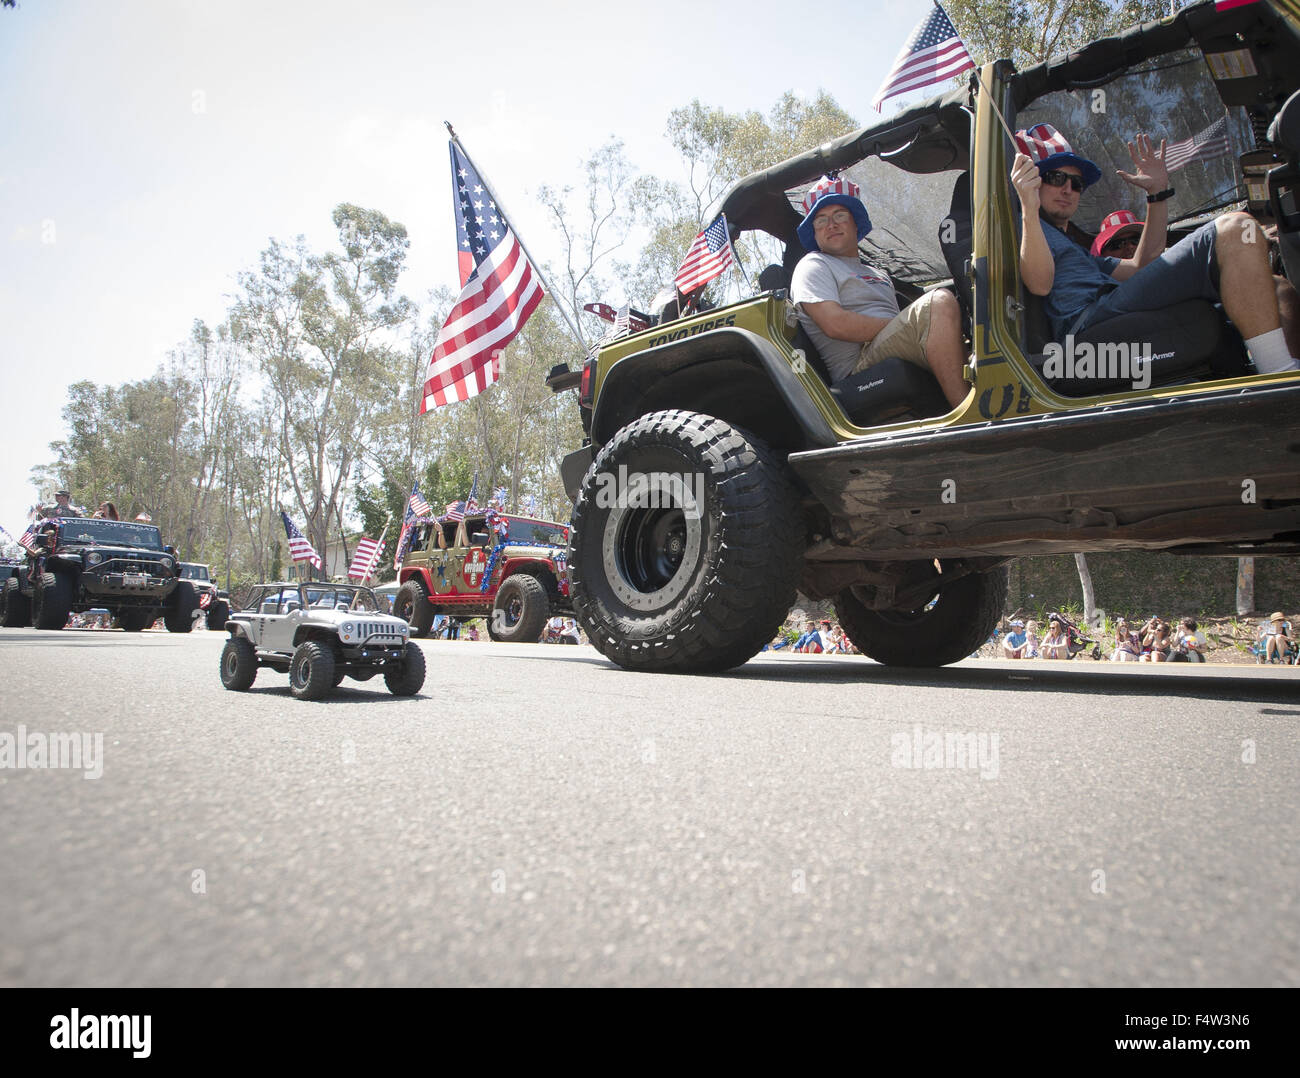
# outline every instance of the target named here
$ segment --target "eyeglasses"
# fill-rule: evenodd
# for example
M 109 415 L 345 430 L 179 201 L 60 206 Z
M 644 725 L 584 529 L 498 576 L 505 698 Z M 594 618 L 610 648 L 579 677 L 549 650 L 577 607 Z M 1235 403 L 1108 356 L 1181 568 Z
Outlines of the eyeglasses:
M 814 219 L 813 224 L 814 230 L 821 230 L 829 226 L 832 222 L 838 224 L 844 224 L 852 219 L 852 214 L 844 210 L 840 210 L 823 215 L 819 215 Z
M 1046 170 L 1041 173 L 1042 182 L 1051 187 L 1063 187 L 1068 181 L 1073 191 L 1080 193 L 1084 188 L 1084 183 L 1081 177 L 1059 170 Z

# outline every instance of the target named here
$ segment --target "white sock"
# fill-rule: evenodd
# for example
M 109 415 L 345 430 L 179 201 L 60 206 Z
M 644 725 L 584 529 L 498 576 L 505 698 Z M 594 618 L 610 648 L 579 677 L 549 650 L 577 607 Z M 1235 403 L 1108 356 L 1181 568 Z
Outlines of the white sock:
M 1263 374 L 1300 369 L 1300 362 L 1291 356 L 1282 329 L 1278 328 L 1245 341 L 1258 372 Z

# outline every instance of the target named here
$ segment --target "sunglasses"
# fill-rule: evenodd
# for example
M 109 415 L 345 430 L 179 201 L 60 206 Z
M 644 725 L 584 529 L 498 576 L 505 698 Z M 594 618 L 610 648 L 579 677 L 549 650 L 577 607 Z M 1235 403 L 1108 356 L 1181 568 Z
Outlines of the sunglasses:
M 1111 241 L 1102 250 L 1103 255 L 1117 254 L 1122 252 L 1130 254 L 1135 252 L 1139 243 L 1139 237 L 1130 236 Z
M 1079 193 L 1084 189 L 1084 183 L 1081 177 L 1059 170 L 1046 170 L 1041 173 L 1041 178 L 1044 184 L 1051 187 L 1062 187 L 1068 182 L 1074 192 Z

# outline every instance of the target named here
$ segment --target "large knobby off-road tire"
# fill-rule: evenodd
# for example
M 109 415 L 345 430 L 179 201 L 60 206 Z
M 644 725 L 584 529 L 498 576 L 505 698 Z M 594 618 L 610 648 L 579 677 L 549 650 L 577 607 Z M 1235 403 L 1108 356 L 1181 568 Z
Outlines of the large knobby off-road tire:
M 169 633 L 190 633 L 193 628 L 196 613 L 199 609 L 197 592 L 189 581 L 183 580 L 178 582 L 164 609 L 164 624 Z
M 6 627 L 25 627 L 31 624 L 31 617 L 30 600 L 21 592 L 18 579 L 12 578 L 5 582 L 5 601 L 2 618 L 0 624 Z
M 120 628 L 127 632 L 140 632 L 150 627 L 160 614 L 156 609 L 146 609 L 130 608 L 121 610 L 117 614 L 117 621 Z
M 294 653 L 289 672 L 291 691 L 296 698 L 307 700 L 320 699 L 329 694 L 334 687 L 336 664 L 334 652 L 328 643 L 318 640 L 309 640 L 298 646 Z
M 429 635 L 434 615 L 432 605 L 428 599 L 428 593 L 423 581 L 416 577 L 412 577 L 399 589 L 394 599 L 392 610 L 394 616 L 400 617 L 408 622 L 411 636 L 423 638 Z
M 966 575 L 939 589 L 937 600 L 910 611 L 881 611 L 868 609 L 847 589 L 835 599 L 836 613 L 845 632 L 859 650 L 882 664 L 909 667 L 937 667 L 965 659 L 988 640 L 1001 615 L 1008 588 L 1008 568 L 1004 566 L 990 571 Z
M 516 573 L 508 578 L 499 586 L 491 615 L 488 621 L 489 636 L 493 641 L 535 643 L 539 641 L 550 617 L 550 601 L 545 585 L 533 575 L 526 573 Z
M 229 605 L 225 600 L 213 599 L 209 605 L 207 616 L 207 629 L 219 631 L 223 630 L 229 615 Z
M 39 583 L 34 592 L 34 612 L 35 628 L 42 630 L 60 630 L 65 627 L 71 610 L 75 588 L 71 576 L 61 572 L 46 572 L 41 575 Z
M 228 640 L 223 649 L 221 657 L 221 681 L 228 690 L 241 691 L 249 690 L 255 679 L 258 670 L 255 650 L 251 643 L 242 637 L 236 636 Z
M 592 643 L 617 664 L 629 669 L 681 672 L 714 672 L 743 664 L 770 640 L 794 602 L 796 570 L 806 531 L 782 457 L 755 437 L 718 419 L 684 410 L 646 414 L 620 430 L 600 452 L 584 479 L 575 508 L 569 561 L 574 612 Z
M 422 649 L 414 642 L 407 642 L 404 659 L 399 663 L 385 668 L 384 673 L 385 682 L 391 694 L 398 696 L 413 696 L 418 692 L 424 683 L 426 672 L 425 658 Z

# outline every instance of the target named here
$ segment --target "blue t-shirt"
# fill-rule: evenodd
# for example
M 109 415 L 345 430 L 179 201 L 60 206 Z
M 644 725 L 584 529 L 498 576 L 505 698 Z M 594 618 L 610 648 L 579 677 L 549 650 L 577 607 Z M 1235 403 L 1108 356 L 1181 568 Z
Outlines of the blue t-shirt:
M 1042 221 L 1043 231 L 1054 262 L 1054 279 L 1052 289 L 1043 302 L 1054 339 L 1060 342 L 1084 309 L 1104 291 L 1108 291 L 1119 283 L 1110 276 L 1121 260 L 1107 256 L 1093 256 L 1068 237 L 1065 232 L 1046 221 Z
M 1012 649 L 1017 649 L 1026 643 L 1027 637 L 1027 633 L 1017 630 L 1007 635 L 1005 642 L 1010 645 Z

